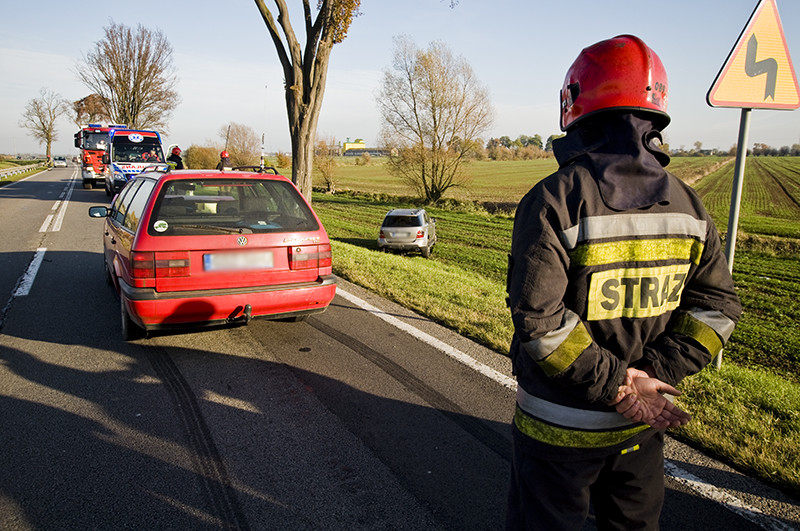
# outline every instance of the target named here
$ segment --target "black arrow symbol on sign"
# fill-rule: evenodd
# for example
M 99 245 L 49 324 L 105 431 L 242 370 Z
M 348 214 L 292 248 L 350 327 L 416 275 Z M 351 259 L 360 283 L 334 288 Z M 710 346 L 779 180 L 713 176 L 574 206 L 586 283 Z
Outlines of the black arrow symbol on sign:
M 768 58 L 757 62 L 756 57 L 758 44 L 754 33 L 748 41 L 746 54 L 745 69 L 745 73 L 750 77 L 755 77 L 763 74 L 767 74 L 764 99 L 765 101 L 769 97 L 775 98 L 775 94 L 778 66 L 777 61 L 773 58 Z

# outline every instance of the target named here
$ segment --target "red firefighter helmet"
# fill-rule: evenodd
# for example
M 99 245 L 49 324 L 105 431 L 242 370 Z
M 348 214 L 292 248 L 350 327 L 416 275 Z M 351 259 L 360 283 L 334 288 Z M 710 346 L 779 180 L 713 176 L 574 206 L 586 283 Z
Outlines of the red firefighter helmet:
M 667 113 L 668 87 L 666 71 L 657 54 L 639 38 L 631 35 L 621 35 L 584 48 L 568 70 L 560 95 L 560 128 L 565 131 L 587 116 L 597 112 L 611 109 L 636 110 L 648 112 L 660 131 L 669 124 L 670 118 Z
M 229 152 L 228 154 L 227 150 L 224 150 L 220 153 L 220 157 L 223 158 L 229 158 Z
M 181 154 L 181 150 L 178 146 L 174 146 L 171 151 L 173 155 L 179 155 Z

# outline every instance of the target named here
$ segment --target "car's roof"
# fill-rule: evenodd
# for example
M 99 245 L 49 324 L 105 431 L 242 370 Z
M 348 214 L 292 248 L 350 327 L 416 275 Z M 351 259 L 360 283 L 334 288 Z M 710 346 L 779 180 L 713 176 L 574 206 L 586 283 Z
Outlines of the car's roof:
M 387 216 L 416 216 L 425 209 L 393 209 L 387 213 Z
M 287 177 L 277 174 L 258 172 L 234 171 L 224 171 L 213 169 L 186 169 L 182 170 L 152 170 L 143 172 L 140 176 L 153 178 L 159 180 L 171 180 L 192 178 L 211 179 L 251 178 L 260 179 L 288 181 Z

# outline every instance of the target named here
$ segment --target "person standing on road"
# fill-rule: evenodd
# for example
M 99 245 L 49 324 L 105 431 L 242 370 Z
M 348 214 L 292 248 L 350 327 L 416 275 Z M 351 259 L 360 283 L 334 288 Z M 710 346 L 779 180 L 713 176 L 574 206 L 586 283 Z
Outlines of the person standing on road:
M 714 223 L 693 190 L 664 169 L 670 158 L 659 147 L 662 129 L 671 121 L 667 111 L 668 87 L 665 69 L 656 54 L 636 36 L 622 35 L 584 48 L 568 71 L 561 93 L 560 126 L 567 134 L 552 144 L 560 169 L 534 186 L 519 204 L 515 219 L 507 279 L 508 301 L 515 329 L 510 351 L 518 386 L 513 428 L 513 460 L 506 521 L 508 530 L 580 530 L 592 504 L 599 529 L 657 529 L 664 496 L 663 429 L 684 425 L 691 417 L 664 396 L 681 394 L 672 386 L 705 367 L 727 342 L 742 311 Z
M 174 146 L 171 151 L 171 155 L 167 158 L 167 162 L 175 169 L 179 170 L 184 169 L 184 165 L 181 156 L 181 150 L 178 146 Z

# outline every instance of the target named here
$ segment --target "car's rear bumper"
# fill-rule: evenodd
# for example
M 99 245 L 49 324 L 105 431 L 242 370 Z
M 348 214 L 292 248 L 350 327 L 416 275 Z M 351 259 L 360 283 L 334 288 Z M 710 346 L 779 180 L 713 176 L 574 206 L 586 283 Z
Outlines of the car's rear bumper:
M 336 284 L 335 275 L 320 276 L 316 281 L 289 285 L 259 286 L 235 289 L 159 292 L 151 288 L 135 288 L 120 280 L 120 291 L 132 319 L 147 329 L 156 329 L 185 324 L 213 324 L 242 321 L 250 318 L 260 317 L 283 318 L 324 311 L 335 296 Z M 249 305 L 251 309 L 249 316 L 245 316 L 245 308 Z
M 408 243 L 406 242 L 388 242 L 384 240 L 379 240 L 378 245 L 379 249 L 388 249 L 400 251 L 418 251 L 426 247 L 427 247 L 427 242 L 422 240 L 417 241 Z

